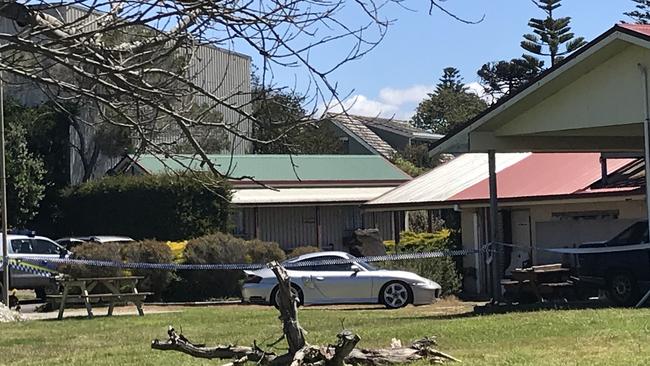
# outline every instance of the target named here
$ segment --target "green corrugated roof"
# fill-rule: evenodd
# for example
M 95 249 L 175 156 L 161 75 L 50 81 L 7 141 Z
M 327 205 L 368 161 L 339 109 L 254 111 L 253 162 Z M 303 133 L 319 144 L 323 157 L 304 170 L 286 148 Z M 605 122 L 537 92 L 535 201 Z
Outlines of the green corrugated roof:
M 369 181 L 402 180 L 411 179 L 408 175 L 380 156 L 369 155 L 228 155 L 208 155 L 222 173 L 227 174 L 232 177 L 251 176 L 257 181 Z M 200 159 L 191 155 L 178 155 L 173 158 L 180 160 L 182 164 L 170 158 L 164 158 L 152 155 L 141 155 L 136 158 L 132 156 L 137 163 L 150 173 L 155 174 L 166 172 L 170 169 L 180 171 L 185 169 L 183 165 L 189 166 L 193 169 L 208 170 L 200 166 Z

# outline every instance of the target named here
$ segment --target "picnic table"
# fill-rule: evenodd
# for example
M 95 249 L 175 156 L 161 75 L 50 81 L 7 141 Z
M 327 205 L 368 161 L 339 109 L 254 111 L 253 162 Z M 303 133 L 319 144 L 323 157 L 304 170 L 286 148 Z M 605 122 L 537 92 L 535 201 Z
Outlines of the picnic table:
M 136 307 L 140 316 L 144 315 L 142 304 L 146 297 L 153 294 L 149 292 L 139 292 L 137 289 L 137 282 L 145 277 L 140 276 L 126 276 L 122 277 L 73 278 L 64 277 L 57 280 L 63 290 L 61 295 L 49 295 L 48 298 L 54 302 L 60 300 L 58 319 L 62 319 L 65 308 L 67 304 L 80 300 L 85 304 L 89 318 L 93 318 L 92 304 L 94 300 L 107 302 L 109 305 L 107 316 L 111 316 L 114 308 L 115 302 L 124 301 L 133 303 Z M 92 293 L 96 288 L 107 291 L 102 293 Z

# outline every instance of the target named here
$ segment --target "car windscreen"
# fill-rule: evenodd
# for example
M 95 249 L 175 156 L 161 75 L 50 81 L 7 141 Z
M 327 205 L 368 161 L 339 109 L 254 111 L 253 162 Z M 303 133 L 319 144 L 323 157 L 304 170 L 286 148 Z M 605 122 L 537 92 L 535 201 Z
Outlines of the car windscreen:
M 631 245 L 643 243 L 648 243 L 649 239 L 648 230 L 648 222 L 641 221 L 634 224 L 626 229 L 611 240 L 607 242 L 607 246 L 614 246 Z

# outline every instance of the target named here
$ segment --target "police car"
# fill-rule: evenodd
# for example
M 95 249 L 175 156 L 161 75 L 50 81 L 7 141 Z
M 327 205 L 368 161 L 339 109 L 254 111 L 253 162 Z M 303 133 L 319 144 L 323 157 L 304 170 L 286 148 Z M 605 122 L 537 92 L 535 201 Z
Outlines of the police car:
M 34 289 L 38 298 L 45 298 L 46 294 L 56 290 L 56 284 L 52 279 L 37 273 L 42 271 L 44 272 L 56 270 L 56 265 L 50 261 L 54 259 L 69 257 L 69 252 L 64 248 L 52 240 L 48 238 L 40 236 L 36 236 L 34 232 L 26 231 L 10 231 L 7 237 L 8 248 L 8 252 L 10 263 L 22 265 L 25 270 L 14 269 L 10 269 L 10 288 L 15 289 Z

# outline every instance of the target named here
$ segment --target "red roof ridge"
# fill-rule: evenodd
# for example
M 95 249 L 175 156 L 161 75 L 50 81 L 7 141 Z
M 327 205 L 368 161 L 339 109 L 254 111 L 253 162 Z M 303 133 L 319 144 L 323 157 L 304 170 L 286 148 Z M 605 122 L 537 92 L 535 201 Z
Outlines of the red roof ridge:
M 617 26 L 620 27 L 640 33 L 645 35 L 649 35 L 650 37 L 650 24 L 644 24 L 622 23 L 618 23 Z

